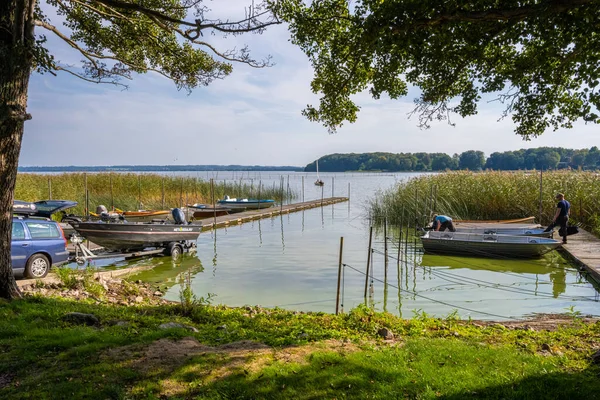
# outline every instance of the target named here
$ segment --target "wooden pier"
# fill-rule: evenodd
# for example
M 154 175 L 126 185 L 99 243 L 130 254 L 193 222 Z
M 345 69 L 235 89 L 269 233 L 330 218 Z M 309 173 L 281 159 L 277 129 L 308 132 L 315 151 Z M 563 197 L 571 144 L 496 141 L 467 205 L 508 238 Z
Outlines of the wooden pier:
M 222 228 L 231 225 L 239 224 L 259 219 L 271 217 L 303 210 L 321 207 L 348 201 L 348 197 L 332 197 L 321 199 L 291 204 L 280 206 L 276 206 L 264 209 L 243 211 L 239 213 L 235 213 L 214 218 L 208 218 L 201 220 L 202 224 L 202 231 L 209 230 L 216 228 Z
M 590 233 L 580 228 L 579 233 L 568 237 L 568 243 L 562 246 L 560 251 L 581 267 L 590 273 L 596 282 L 600 283 L 600 240 Z

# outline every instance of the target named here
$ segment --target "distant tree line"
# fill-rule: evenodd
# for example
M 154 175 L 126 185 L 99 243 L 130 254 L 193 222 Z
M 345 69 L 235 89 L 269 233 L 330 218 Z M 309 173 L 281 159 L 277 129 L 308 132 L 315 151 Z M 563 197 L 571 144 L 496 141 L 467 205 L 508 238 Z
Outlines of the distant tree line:
M 466 151 L 460 154 L 449 155 L 444 153 L 386 153 L 382 152 L 372 153 L 331 154 L 319 158 L 319 171 L 326 172 L 361 171 L 417 171 L 470 170 L 481 170 L 485 169 L 502 170 L 549 169 L 600 169 L 600 150 L 595 146 L 588 149 L 575 150 L 557 147 L 544 147 L 503 152 L 494 152 L 486 159 L 484 152 L 473 150 Z M 304 168 L 305 173 L 316 171 L 316 160 Z
M 19 172 L 114 172 L 159 172 L 164 171 L 168 172 L 173 171 L 303 171 L 303 167 L 289 166 L 261 166 L 257 165 L 253 166 L 233 165 L 139 165 L 116 165 L 114 166 L 35 166 L 19 167 Z

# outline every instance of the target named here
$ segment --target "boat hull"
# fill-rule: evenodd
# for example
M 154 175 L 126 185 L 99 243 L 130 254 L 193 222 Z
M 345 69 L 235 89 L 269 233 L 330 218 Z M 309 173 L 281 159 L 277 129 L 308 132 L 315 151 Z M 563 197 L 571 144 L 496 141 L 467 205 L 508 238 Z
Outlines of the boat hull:
M 161 224 L 123 223 L 81 222 L 72 222 L 73 229 L 82 236 L 96 244 L 111 250 L 117 250 L 121 251 L 132 250 L 139 250 L 150 247 L 164 247 L 173 242 L 196 241 L 201 231 L 202 226 L 197 224 L 191 225 Z
M 207 209 L 197 210 L 193 211 L 192 216 L 195 219 L 202 219 L 211 218 L 215 216 L 219 216 L 228 215 L 230 210 L 229 209 L 221 208 L 223 209 L 217 208 L 205 208 Z
M 217 202 L 226 208 L 235 209 L 262 209 L 269 208 L 275 205 L 274 200 L 262 200 L 236 201 L 232 201 L 222 200 Z
M 562 242 L 552 239 L 527 236 L 491 235 L 472 234 L 455 232 L 430 232 L 421 237 L 422 244 L 425 252 L 431 254 L 442 254 L 465 255 L 482 257 L 505 258 L 536 258 L 559 247 Z
M 493 235 L 502 235 L 523 236 L 527 236 L 542 237 L 551 238 L 553 235 L 553 231 L 546 231 L 540 228 L 531 229 L 515 228 L 504 228 L 500 227 L 486 228 L 469 228 L 457 227 L 455 232 L 462 233 L 478 234 Z

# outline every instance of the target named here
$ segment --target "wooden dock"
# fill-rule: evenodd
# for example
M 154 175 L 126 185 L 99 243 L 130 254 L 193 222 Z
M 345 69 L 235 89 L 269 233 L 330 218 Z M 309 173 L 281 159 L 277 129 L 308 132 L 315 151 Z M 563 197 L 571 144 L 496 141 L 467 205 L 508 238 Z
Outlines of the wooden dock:
M 259 219 L 271 217 L 303 210 L 321 207 L 348 201 L 348 197 L 331 197 L 322 199 L 290 204 L 281 206 L 276 206 L 269 208 L 256 210 L 252 210 L 216 217 L 216 221 L 214 218 L 208 218 L 201 220 L 202 224 L 202 231 L 209 230 L 216 228 L 222 228 L 231 225 L 239 224 Z
M 258 219 L 267 218 L 283 214 L 286 214 L 303 210 L 321 207 L 348 201 L 348 197 L 332 197 L 321 199 L 291 204 L 280 206 L 276 206 L 269 208 L 256 210 L 252 210 L 216 217 L 216 225 L 214 218 L 209 218 L 198 221 L 202 223 L 202 231 L 211 230 L 215 228 L 220 228 L 252 221 Z M 91 242 L 86 242 L 86 246 L 92 251 L 100 251 L 104 248 Z M 75 254 L 75 246 L 70 243 L 67 248 L 71 255 Z
M 600 240 L 590 233 L 580 228 L 579 233 L 568 237 L 568 243 L 561 248 L 561 252 L 571 259 L 577 264 L 584 269 L 589 272 L 596 282 L 600 283 Z M 557 239 L 561 240 L 558 236 Z

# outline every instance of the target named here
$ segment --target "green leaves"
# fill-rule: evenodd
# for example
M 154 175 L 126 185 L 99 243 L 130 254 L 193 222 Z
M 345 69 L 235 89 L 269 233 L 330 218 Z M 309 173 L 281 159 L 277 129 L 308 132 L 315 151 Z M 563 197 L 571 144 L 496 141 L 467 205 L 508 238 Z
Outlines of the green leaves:
M 599 0 L 552 1 L 548 0 L 503 1 L 481 0 L 461 1 L 423 0 L 364 0 L 350 3 L 342 0 L 318 0 L 306 5 L 300 0 L 278 1 L 274 9 L 281 18 L 289 23 L 293 41 L 307 54 L 315 71 L 312 90 L 323 95 L 318 106 L 309 106 L 304 113 L 309 119 L 323 123 L 329 130 L 334 130 L 346 121 L 355 122 L 359 108 L 351 101 L 351 96 L 368 88 L 372 96 L 377 99 L 384 93 L 394 99 L 407 95 L 407 85 L 417 86 L 422 92 L 415 110 L 420 116 L 419 126 L 427 128 L 431 120 L 449 120 L 449 112 L 457 113 L 461 116 L 475 115 L 483 96 L 495 98 L 505 105 L 503 116 L 511 116 L 516 125 L 516 133 L 528 138 L 540 135 L 547 129 L 570 128 L 577 119 L 599 123 L 598 113 L 600 98 L 597 89 L 600 76 L 600 38 L 596 21 L 600 19 Z

